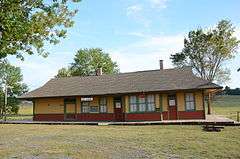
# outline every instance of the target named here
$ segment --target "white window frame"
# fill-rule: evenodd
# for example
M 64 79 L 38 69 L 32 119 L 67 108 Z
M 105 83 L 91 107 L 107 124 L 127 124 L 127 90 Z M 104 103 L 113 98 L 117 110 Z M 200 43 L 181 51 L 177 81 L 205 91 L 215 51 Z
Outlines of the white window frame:
M 129 101 L 129 109 L 131 113 L 139 111 L 138 110 L 138 105 L 137 96 L 135 95 L 133 95 L 128 98 L 130 98 Z M 135 101 L 132 101 L 133 96 L 135 99 Z
M 185 93 L 185 107 L 186 111 L 195 111 L 196 109 L 195 98 L 195 94 L 193 93 Z
M 85 102 L 81 102 L 81 112 L 84 113 L 90 113 L 90 102 L 84 101 Z M 84 103 L 87 103 L 87 105 L 84 105 Z
M 156 105 L 155 100 L 155 95 L 153 94 L 149 94 L 141 98 L 140 95 L 131 95 L 129 98 L 129 112 L 132 113 L 141 112 L 139 113 L 144 112 L 154 112 L 155 110 Z M 133 98 L 135 98 L 135 101 L 132 101 Z M 150 102 L 149 97 L 151 97 L 151 101 Z M 133 108 L 134 107 L 136 108 Z
M 100 106 L 99 111 L 101 113 L 107 113 L 107 98 L 105 97 L 100 97 L 99 104 L 99 108 Z
M 155 111 L 155 106 L 156 108 L 155 101 L 155 95 L 154 94 L 151 94 L 147 95 L 146 101 L 147 105 L 146 103 L 146 108 L 148 112 L 152 112 Z M 152 100 L 151 101 L 149 100 L 150 98 L 150 96 Z

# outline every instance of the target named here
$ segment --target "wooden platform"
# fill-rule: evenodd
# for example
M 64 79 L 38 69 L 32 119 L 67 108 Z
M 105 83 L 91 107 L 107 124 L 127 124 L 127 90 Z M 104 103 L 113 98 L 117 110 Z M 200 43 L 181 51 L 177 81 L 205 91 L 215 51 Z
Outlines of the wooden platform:
M 31 120 L 25 121 L 0 121 L 0 124 L 37 124 L 56 125 L 200 125 L 211 124 L 229 126 L 240 126 L 240 123 L 222 116 L 216 115 L 207 115 L 205 120 L 174 120 L 154 121 L 144 121 L 124 122 L 83 122 L 71 121 L 73 122 L 65 121 L 29 121 Z

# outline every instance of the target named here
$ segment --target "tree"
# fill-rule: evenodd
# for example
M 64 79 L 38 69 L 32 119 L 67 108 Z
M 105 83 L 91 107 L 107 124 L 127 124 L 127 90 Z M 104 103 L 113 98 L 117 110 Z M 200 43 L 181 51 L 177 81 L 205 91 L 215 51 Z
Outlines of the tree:
M 119 71 L 118 66 L 115 61 L 114 63 L 108 54 L 102 51 L 102 49 L 98 48 L 91 48 L 89 49 L 82 49 L 78 50 L 74 58 L 74 62 L 72 63 L 71 64 L 69 68 L 63 68 L 59 70 L 57 75 L 56 77 L 78 76 L 86 76 L 95 75 L 97 69 L 102 68 L 103 73 L 106 74 L 111 74 L 118 73 Z
M 67 5 L 70 0 L 53 0 L 49 1 L 41 0 L 1 0 L 0 3 L 0 60 L 10 55 L 15 55 L 19 58 L 23 60 L 23 54 L 26 53 L 30 55 L 37 53 L 45 57 L 48 53 L 44 49 L 44 45 L 48 42 L 51 44 L 57 44 L 61 38 L 66 37 L 66 28 L 74 26 L 73 25 L 72 17 L 76 14 L 77 10 L 70 10 Z M 81 0 L 71 0 L 74 2 L 77 2 Z
M 4 90 L 6 84 L 8 87 L 7 91 L 8 97 L 7 109 L 7 113 L 15 113 L 15 115 L 18 111 L 20 102 L 16 97 L 28 91 L 27 85 L 22 82 L 23 81 L 23 77 L 21 73 L 21 71 L 19 67 L 12 66 L 8 61 L 4 60 L 5 61 L 0 62 L 0 112 L 1 116 L 3 113 L 5 92 L 4 94 Z
M 65 77 L 70 77 L 71 76 L 71 72 L 69 68 L 60 68 L 62 69 L 58 70 L 58 75 L 57 73 L 56 78 Z
M 237 52 L 237 49 L 240 42 L 237 38 L 233 36 L 235 30 L 230 21 L 222 20 L 217 25 L 214 29 L 205 31 L 201 28 L 193 31 L 190 31 L 187 38 L 184 39 L 184 47 L 181 52 L 171 55 L 171 59 L 174 65 L 178 67 L 188 66 L 192 66 L 193 69 L 196 74 L 204 79 L 211 81 L 217 81 L 220 83 L 224 82 L 228 80 L 230 71 L 224 67 L 224 62 L 230 59 L 232 59 Z

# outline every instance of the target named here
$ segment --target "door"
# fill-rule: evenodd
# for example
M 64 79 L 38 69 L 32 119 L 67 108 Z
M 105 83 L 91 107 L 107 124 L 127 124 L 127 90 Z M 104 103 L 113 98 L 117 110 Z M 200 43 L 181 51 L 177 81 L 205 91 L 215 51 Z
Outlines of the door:
M 177 120 L 177 104 L 176 95 L 175 94 L 173 95 L 168 95 L 168 119 L 171 120 Z
M 120 122 L 124 121 L 124 116 L 123 109 L 122 105 L 121 98 L 115 98 L 114 101 L 114 107 L 115 121 Z
M 67 99 L 66 101 L 65 99 L 64 106 L 64 119 L 67 120 L 75 120 L 76 118 L 76 102 L 75 100 L 71 100 L 71 101 Z

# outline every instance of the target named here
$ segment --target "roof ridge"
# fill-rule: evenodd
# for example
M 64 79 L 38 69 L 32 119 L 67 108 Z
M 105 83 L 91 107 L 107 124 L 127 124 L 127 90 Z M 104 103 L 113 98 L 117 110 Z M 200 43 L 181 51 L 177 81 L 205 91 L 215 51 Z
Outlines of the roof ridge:
M 85 78 L 94 77 L 109 76 L 114 76 L 128 74 L 140 73 L 149 72 L 162 71 L 177 70 L 184 70 L 183 68 L 179 68 L 175 67 L 177 68 L 170 68 L 161 70 L 161 69 L 146 70 L 140 71 L 126 72 L 122 72 L 115 74 L 104 74 L 99 76 L 97 75 L 81 76 L 73 76 L 67 77 L 53 78 L 50 80 L 58 80 L 62 79 L 77 78 Z

